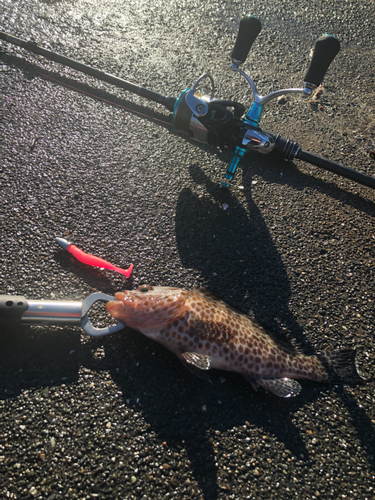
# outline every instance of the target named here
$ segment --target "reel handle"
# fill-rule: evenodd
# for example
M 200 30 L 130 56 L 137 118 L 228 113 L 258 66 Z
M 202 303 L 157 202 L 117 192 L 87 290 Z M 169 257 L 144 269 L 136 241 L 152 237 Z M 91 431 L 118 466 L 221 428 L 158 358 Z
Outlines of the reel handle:
M 261 23 L 259 19 L 253 16 L 245 16 L 240 22 L 238 34 L 232 54 L 231 58 L 243 63 L 246 59 L 252 45 L 260 32 L 262 28 Z
M 336 37 L 326 34 L 325 34 L 316 41 L 314 51 L 310 65 L 305 75 L 304 82 L 319 86 L 329 66 L 339 51 L 340 49 L 340 42 Z

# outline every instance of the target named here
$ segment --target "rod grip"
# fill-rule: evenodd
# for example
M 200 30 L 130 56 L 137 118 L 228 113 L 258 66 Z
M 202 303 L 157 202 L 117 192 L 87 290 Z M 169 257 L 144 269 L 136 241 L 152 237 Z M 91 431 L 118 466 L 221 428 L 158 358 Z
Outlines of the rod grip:
M 0 295 L 0 318 L 8 320 L 21 320 L 21 318 L 24 313 L 28 308 L 28 302 L 26 298 L 22 296 Z
M 246 16 L 241 19 L 238 33 L 234 48 L 231 57 L 243 63 L 246 59 L 252 45 L 260 32 L 262 28 L 261 23 L 259 19 L 253 16 Z
M 304 81 L 316 86 L 320 85 L 329 66 L 339 51 L 340 49 L 340 42 L 336 37 L 326 34 L 325 34 L 316 41 L 312 58 L 310 65 L 305 75 Z

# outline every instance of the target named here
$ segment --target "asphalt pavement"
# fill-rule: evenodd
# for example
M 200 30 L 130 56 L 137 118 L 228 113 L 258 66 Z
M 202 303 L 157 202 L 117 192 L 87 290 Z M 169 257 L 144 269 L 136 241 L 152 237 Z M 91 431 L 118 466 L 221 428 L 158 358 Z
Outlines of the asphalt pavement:
M 280 399 L 260 389 L 256 394 L 240 375 L 214 370 L 206 382 L 188 372 L 170 352 L 128 328 L 105 338 L 90 338 L 78 327 L 30 326 L 2 323 L 0 329 L 0 497 L 15 499 L 236 499 L 371 499 L 375 497 L 374 269 L 375 217 L 374 190 L 301 161 L 289 162 L 251 152 L 241 164 L 230 193 L 219 188 L 231 156 L 171 131 L 171 113 L 161 106 L 4 42 L 0 42 L 1 132 L 0 192 L 1 210 L 0 293 L 49 300 L 81 300 L 97 290 L 109 294 L 147 284 L 190 288 L 202 285 L 244 313 L 251 313 L 273 336 L 308 354 L 344 348 L 356 349 L 358 365 L 366 380 L 358 385 L 334 386 L 302 381 L 303 391 L 294 399 Z M 241 17 L 247 13 L 260 17 L 263 27 L 244 66 L 264 95 L 280 88 L 301 87 L 315 40 L 325 32 L 340 38 L 341 48 L 324 79 L 322 91 L 313 102 L 294 95 L 268 105 L 261 126 L 297 141 L 304 149 L 375 177 L 375 73 L 375 5 L 374 1 L 269 2 L 170 0 L 149 2 L 130 0 L 0 0 L 0 30 L 174 98 L 207 70 L 214 76 L 217 96 L 251 105 L 251 90 L 244 79 L 230 71 L 230 57 Z M 54 242 L 56 236 L 68 239 L 78 247 L 124 268 L 134 263 L 132 278 L 81 264 Z M 107 320 L 100 307 L 92 315 L 99 325 Z

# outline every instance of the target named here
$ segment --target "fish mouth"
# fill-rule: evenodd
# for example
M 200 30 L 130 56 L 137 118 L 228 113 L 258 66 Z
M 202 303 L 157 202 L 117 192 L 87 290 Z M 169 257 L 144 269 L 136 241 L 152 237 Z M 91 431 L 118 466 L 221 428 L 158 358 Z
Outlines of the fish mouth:
M 111 314 L 114 318 L 119 319 L 119 317 L 123 311 L 123 304 L 120 300 L 117 300 L 113 301 L 108 301 L 106 304 L 106 309 L 109 314 Z
M 149 294 L 145 294 L 129 291 L 119 292 L 115 294 L 115 301 L 107 302 L 106 307 L 107 311 L 114 317 L 123 323 L 136 330 L 143 331 L 163 326 L 181 317 L 186 312 L 185 303 L 185 298 L 182 294 L 174 292 L 167 295 Z

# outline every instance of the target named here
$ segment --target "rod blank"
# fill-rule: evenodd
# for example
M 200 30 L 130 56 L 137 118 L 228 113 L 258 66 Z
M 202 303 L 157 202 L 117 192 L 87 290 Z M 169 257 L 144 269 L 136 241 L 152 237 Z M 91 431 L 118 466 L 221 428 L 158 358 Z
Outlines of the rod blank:
M 21 47 L 29 51 L 53 61 L 62 64 L 111 84 L 118 87 L 165 106 L 168 110 L 173 112 L 176 98 L 164 96 L 158 93 L 141 86 L 138 86 L 127 81 L 89 66 L 67 57 L 38 46 L 35 42 L 26 41 L 0 31 L 0 39 Z

